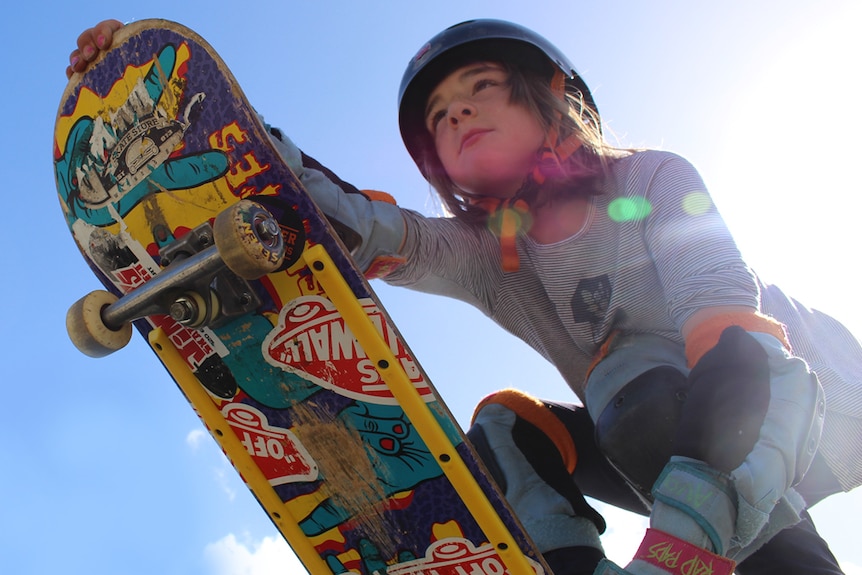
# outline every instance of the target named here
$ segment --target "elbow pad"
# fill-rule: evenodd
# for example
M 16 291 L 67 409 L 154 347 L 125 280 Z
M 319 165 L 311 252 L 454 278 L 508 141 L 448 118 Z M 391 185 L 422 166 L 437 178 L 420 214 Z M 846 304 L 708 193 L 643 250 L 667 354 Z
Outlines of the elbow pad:
M 377 192 L 362 192 L 352 185 L 344 181 L 311 157 L 303 154 L 287 136 L 277 129 L 268 127 L 272 142 L 290 168 L 299 179 L 320 210 L 325 214 L 346 244 L 357 265 L 369 279 L 385 276 L 405 261 L 399 254 L 405 236 L 405 222 L 400 209 L 388 195 Z

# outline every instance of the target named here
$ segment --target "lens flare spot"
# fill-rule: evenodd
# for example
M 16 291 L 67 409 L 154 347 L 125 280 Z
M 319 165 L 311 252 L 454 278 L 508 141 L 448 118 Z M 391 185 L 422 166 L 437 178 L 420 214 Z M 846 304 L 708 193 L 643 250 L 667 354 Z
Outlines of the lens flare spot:
M 514 236 L 517 232 L 529 230 L 532 224 L 532 218 L 528 211 L 519 206 L 515 208 L 509 207 L 497 210 L 490 214 L 486 225 L 496 236 L 509 235 Z
M 704 192 L 693 192 L 688 194 L 683 198 L 682 205 L 683 209 L 688 215 L 695 216 L 703 215 L 711 209 L 712 205 L 712 201 L 709 195 Z
M 652 210 L 652 206 L 646 198 L 640 197 L 632 198 L 619 198 L 612 201 L 608 208 L 608 215 L 611 220 L 617 222 L 637 221 L 648 217 Z

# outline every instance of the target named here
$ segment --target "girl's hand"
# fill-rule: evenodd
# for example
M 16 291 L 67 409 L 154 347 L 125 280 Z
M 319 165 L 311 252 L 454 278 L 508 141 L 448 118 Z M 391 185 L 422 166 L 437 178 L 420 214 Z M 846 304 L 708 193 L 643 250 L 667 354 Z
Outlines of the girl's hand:
M 77 40 L 77 48 L 71 52 L 69 60 L 70 64 L 66 69 L 66 75 L 68 79 L 74 73 L 84 71 L 89 63 L 96 59 L 100 52 L 108 49 L 112 42 L 114 32 L 122 27 L 123 23 L 116 19 L 105 20 L 81 33 Z

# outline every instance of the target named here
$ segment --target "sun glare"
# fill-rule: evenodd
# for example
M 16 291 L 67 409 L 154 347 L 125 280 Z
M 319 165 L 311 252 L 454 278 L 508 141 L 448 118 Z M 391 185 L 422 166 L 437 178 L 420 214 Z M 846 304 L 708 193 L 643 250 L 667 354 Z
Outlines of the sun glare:
M 862 51 L 862 38 L 857 31 L 862 20 L 862 6 L 848 4 L 843 10 L 823 15 L 790 41 L 772 41 L 768 35 L 764 51 L 750 57 L 764 64 L 757 73 L 739 80 L 725 112 L 728 119 L 719 153 L 721 172 L 712 178 L 711 188 L 745 255 L 759 272 L 814 307 L 830 305 L 828 310 L 862 330 L 862 316 L 837 301 L 836 296 L 856 297 L 855 291 L 824 281 L 823 276 L 849 274 L 850 254 L 858 242 L 858 223 L 862 210 L 862 185 L 854 170 L 858 136 L 862 127 L 862 113 L 857 102 L 858 58 Z

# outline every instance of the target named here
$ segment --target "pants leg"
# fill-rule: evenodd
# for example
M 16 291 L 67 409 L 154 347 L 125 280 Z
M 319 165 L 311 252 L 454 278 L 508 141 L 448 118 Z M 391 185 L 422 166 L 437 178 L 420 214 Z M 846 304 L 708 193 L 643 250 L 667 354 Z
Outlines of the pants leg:
M 827 544 L 818 533 L 809 515 L 806 511 L 801 522 L 780 532 L 762 547 L 738 565 L 736 571 L 737 575 L 843 575 L 843 572 Z

